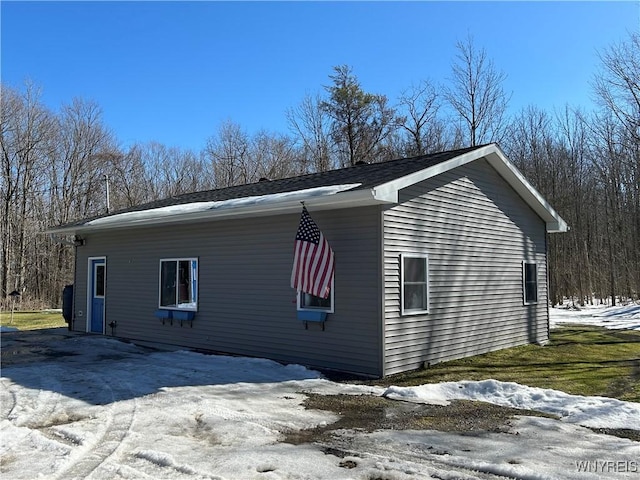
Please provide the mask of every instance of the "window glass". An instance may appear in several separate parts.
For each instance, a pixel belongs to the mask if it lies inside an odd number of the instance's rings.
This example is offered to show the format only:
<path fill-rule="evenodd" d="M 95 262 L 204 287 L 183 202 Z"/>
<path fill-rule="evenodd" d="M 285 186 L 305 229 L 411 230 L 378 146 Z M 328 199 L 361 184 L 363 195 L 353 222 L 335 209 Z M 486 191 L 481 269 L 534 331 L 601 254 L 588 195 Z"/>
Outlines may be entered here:
<path fill-rule="evenodd" d="M 193 310 L 197 310 L 197 260 L 193 259 L 172 259 L 168 260 L 161 260 L 160 265 L 160 307 L 164 307 L 182 309 Z"/>
<path fill-rule="evenodd" d="M 190 288 L 191 290 L 191 262 L 186 260 L 178 261 L 178 302 L 179 304 L 191 302 L 192 298 Z"/>
<path fill-rule="evenodd" d="M 160 306 L 176 306 L 176 285 L 175 281 L 176 277 L 176 262 L 170 261 L 161 261 L 161 299 Z"/>
<path fill-rule="evenodd" d="M 298 292 L 297 299 L 297 308 L 300 310 L 315 310 L 324 311 L 328 313 L 334 313 L 334 280 L 332 280 L 329 296 L 326 299 L 303 292 Z"/>
<path fill-rule="evenodd" d="M 408 257 L 404 256 L 404 282 L 418 282 L 422 283 L 426 282 L 426 263 L 424 258 L 418 257 Z"/>
<path fill-rule="evenodd" d="M 403 254 L 401 258 L 402 281 L 401 282 L 401 314 L 407 314 L 428 313 L 428 259 L 426 255 L 409 255 Z"/>
<path fill-rule="evenodd" d="M 94 297 L 105 297 L 105 265 L 95 264 L 95 288 Z"/>
<path fill-rule="evenodd" d="M 537 297 L 537 265 L 534 263 L 526 263 L 526 261 L 523 265 L 524 287 L 524 303 L 527 304 L 537 303 L 538 298 Z"/>
<path fill-rule="evenodd" d="M 426 284 L 405 284 L 404 293 L 404 310 L 426 310 L 427 304 Z"/>
<path fill-rule="evenodd" d="M 301 307 L 306 308 L 331 309 L 331 294 L 325 299 L 307 293 L 301 292 Z"/>

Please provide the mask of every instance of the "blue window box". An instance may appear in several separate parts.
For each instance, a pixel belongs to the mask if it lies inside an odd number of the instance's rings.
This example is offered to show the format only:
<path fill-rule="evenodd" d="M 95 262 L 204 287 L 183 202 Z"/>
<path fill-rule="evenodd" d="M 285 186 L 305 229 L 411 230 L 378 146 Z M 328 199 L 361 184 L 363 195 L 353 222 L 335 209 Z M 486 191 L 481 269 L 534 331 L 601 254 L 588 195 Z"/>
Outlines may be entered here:
<path fill-rule="evenodd" d="M 155 311 L 155 316 L 161 320 L 164 325 L 166 320 L 169 320 L 172 326 L 174 320 L 179 321 L 181 326 L 183 325 L 183 322 L 190 322 L 190 326 L 193 327 L 193 321 L 196 312 L 192 311 L 176 310 L 160 309 Z"/>
<path fill-rule="evenodd" d="M 324 322 L 327 316 L 327 312 L 321 311 L 313 311 L 306 310 L 297 312 L 297 317 L 299 320 L 317 322 Z"/>
<path fill-rule="evenodd" d="M 195 317 L 195 311 L 174 310 L 173 313 L 173 319 L 181 321 L 180 322 L 180 326 L 182 326 L 184 321 L 185 322 L 189 322 L 191 327 L 193 327 L 193 320 Z"/>
<path fill-rule="evenodd" d="M 172 325 L 173 321 L 172 310 L 159 309 L 155 311 L 155 315 L 157 318 L 162 320 L 162 321 L 163 326 L 168 319 Z"/>
<path fill-rule="evenodd" d="M 195 312 L 193 311 L 189 311 L 175 310 L 171 313 L 173 313 L 173 318 L 177 320 L 186 321 L 190 321 L 194 319 L 195 317 Z"/>
<path fill-rule="evenodd" d="M 305 329 L 308 329 L 308 322 L 313 322 L 322 324 L 322 329 L 324 332 L 324 323 L 327 317 L 327 312 L 321 311 L 304 310 L 297 312 L 297 319 L 305 322 Z"/>

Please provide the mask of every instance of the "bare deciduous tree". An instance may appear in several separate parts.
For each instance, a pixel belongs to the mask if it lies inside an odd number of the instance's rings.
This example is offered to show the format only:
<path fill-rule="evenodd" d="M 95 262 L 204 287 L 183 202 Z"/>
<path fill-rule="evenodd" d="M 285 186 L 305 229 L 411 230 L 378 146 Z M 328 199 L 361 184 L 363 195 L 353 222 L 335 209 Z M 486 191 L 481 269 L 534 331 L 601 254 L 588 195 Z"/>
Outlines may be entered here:
<path fill-rule="evenodd" d="M 286 115 L 290 128 L 299 139 L 302 145 L 301 154 L 304 160 L 304 165 L 301 170 L 311 172 L 321 172 L 330 170 L 334 166 L 330 136 L 329 117 L 322 107 L 322 99 L 318 96 L 305 95 L 300 105 L 287 111 Z"/>
<path fill-rule="evenodd" d="M 632 33 L 628 41 L 610 47 L 600 54 L 601 70 L 594 78 L 593 85 L 594 91 L 601 106 L 616 117 L 621 125 L 627 132 L 627 137 L 637 145 L 640 144 L 640 33 Z"/>
<path fill-rule="evenodd" d="M 46 187 L 46 181 L 40 174 L 44 169 L 49 136 L 52 125 L 51 115 L 39 102 L 40 93 L 34 85 L 28 84 L 23 94 L 4 86 L 1 92 L 2 99 L 0 139 L 2 154 L 2 181 L 1 188 L 2 204 L 0 208 L 1 220 L 2 246 L 0 260 L 0 292 L 4 298 L 11 290 L 21 290 L 25 287 L 27 254 L 27 249 L 33 229 L 35 203 Z"/>
<path fill-rule="evenodd" d="M 506 78 L 506 73 L 497 70 L 492 61 L 488 58 L 485 50 L 476 48 L 472 37 L 468 36 L 465 41 L 459 41 L 456 45 L 457 51 L 456 60 L 452 66 L 452 76 L 448 85 L 444 89 L 445 98 L 459 117 L 463 119 L 468 131 L 468 145 L 473 146 L 485 143 L 501 141 L 504 133 L 506 109 L 510 98 L 503 89 L 503 83 Z"/>
<path fill-rule="evenodd" d="M 270 134 L 265 131 L 260 131 L 253 137 L 252 146 L 252 156 L 257 166 L 256 175 L 258 179 L 275 179 L 293 176 L 297 174 L 306 173 L 306 170 L 301 170 L 301 166 L 296 160 L 298 152 L 292 139 L 284 135 Z"/>
<path fill-rule="evenodd" d="M 611 237 L 608 246 L 610 261 L 611 291 L 623 292 L 629 295 L 640 291 L 640 209 L 640 33 L 631 33 L 628 40 L 610 47 L 600 54 L 601 70 L 594 76 L 593 89 L 602 110 L 588 122 L 593 142 L 594 160 L 604 189 L 608 214 L 607 223 Z"/>
<path fill-rule="evenodd" d="M 71 104 L 63 106 L 61 112 L 57 117 L 57 130 L 51 156 L 51 167 L 52 187 L 56 193 L 55 218 L 60 223 L 104 212 L 106 207 L 104 183 L 104 175 L 109 172 L 108 158 L 103 155 L 115 149 L 112 136 L 103 123 L 101 108 L 94 102 L 74 99 Z"/>
<path fill-rule="evenodd" d="M 400 125 L 405 131 L 408 137 L 407 145 L 403 153 L 409 156 L 420 155 L 445 150 L 445 143 L 444 136 L 445 132 L 444 127 L 438 116 L 440 105 L 440 96 L 431 82 L 424 80 L 417 85 L 403 92 L 399 100 L 399 105 L 405 115 L 400 118 Z"/>
<path fill-rule="evenodd" d="M 248 183 L 255 178 L 257 169 L 250 157 L 250 140 L 248 134 L 242 130 L 240 125 L 229 120 L 223 123 L 219 128 L 218 133 L 207 140 L 206 154 L 212 163 L 215 177 L 215 187 L 224 187 Z"/>

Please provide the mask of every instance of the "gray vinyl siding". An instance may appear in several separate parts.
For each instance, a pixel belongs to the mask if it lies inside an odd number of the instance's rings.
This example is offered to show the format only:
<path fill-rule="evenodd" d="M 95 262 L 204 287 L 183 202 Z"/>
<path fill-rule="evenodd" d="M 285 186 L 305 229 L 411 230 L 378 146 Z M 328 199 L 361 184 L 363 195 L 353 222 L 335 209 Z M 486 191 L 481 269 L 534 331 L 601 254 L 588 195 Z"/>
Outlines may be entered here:
<path fill-rule="evenodd" d="M 85 247 L 76 247 L 75 265 L 74 298 L 73 317 L 70 325 L 70 329 L 83 332 L 87 330 L 87 296 L 88 274 L 88 256 L 84 255 Z"/>
<path fill-rule="evenodd" d="M 78 311 L 86 311 L 87 257 L 106 256 L 107 266 L 105 313 L 106 323 L 117 322 L 115 337 L 183 346 L 204 350 L 269 358 L 276 360 L 378 376 L 382 374 L 381 341 L 381 304 L 378 300 L 381 289 L 381 251 L 380 210 L 376 207 L 310 212 L 335 252 L 335 312 L 328 315 L 324 332 L 319 324 L 309 323 L 308 330 L 296 315 L 296 293 L 290 286 L 294 241 L 300 215 L 284 215 L 123 230 L 87 235 L 85 246 L 78 248 L 74 330 L 85 330 L 86 320 L 78 317 Z M 198 258 L 198 310 L 192 327 L 177 321 L 163 323 L 153 315 L 158 308 L 159 262 L 161 258 Z M 112 334 L 108 326 L 105 334 Z"/>
<path fill-rule="evenodd" d="M 485 160 L 479 160 L 400 191 L 399 204 L 386 210 L 383 216 L 384 242 L 384 350 L 386 375 L 439 362 L 487 352 L 521 344 L 546 341 L 548 337 L 546 242 L 545 224 L 519 197 Z M 399 258 L 401 253 L 427 253 L 429 260 L 429 314 L 400 316 L 400 293 Z M 522 261 L 538 263 L 538 304 L 523 305 Z"/>

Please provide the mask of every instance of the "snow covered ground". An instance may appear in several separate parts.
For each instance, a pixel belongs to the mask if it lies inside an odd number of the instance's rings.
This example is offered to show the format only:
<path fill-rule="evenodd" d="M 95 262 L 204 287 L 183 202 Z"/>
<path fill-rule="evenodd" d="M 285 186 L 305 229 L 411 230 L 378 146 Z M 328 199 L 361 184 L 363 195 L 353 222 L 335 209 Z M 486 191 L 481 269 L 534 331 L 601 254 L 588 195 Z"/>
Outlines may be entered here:
<path fill-rule="evenodd" d="M 572 324 L 579 324 L 604 327 L 610 329 L 623 329 L 640 330 L 640 304 L 632 304 L 612 307 L 605 305 L 591 305 L 579 306 L 574 310 L 572 302 L 567 302 L 564 306 L 552 308 L 550 313 L 551 325 L 552 328 L 563 325 Z"/>
<path fill-rule="evenodd" d="M 0 388 L 0 452 L 2 478 L 21 479 L 320 479 L 472 479 L 476 478 L 571 479 L 640 478 L 640 442 L 595 433 L 585 426 L 640 429 L 640 404 L 601 397 L 584 397 L 494 380 L 447 383 L 406 388 L 384 388 L 336 383 L 324 379 L 319 373 L 297 365 L 282 365 L 268 360 L 208 355 L 182 351 L 155 351 L 107 338 L 88 336 L 59 337 L 47 342 L 40 362 L 9 362 L 3 366 Z M 504 433 L 450 433 L 434 431 L 336 430 L 332 445 L 294 445 L 283 442 L 285 432 L 329 424 L 337 420 L 337 414 L 302 407 L 306 392 L 325 394 L 374 395 L 405 401 L 444 404 L 454 399 L 473 399 L 554 413 L 560 420 L 526 416 L 515 419 Z M 632 328 L 639 329 L 638 311 L 626 306 L 627 310 L 599 309 L 576 311 L 552 309 L 553 324 L 580 322 L 620 328 L 623 320 Z"/>

